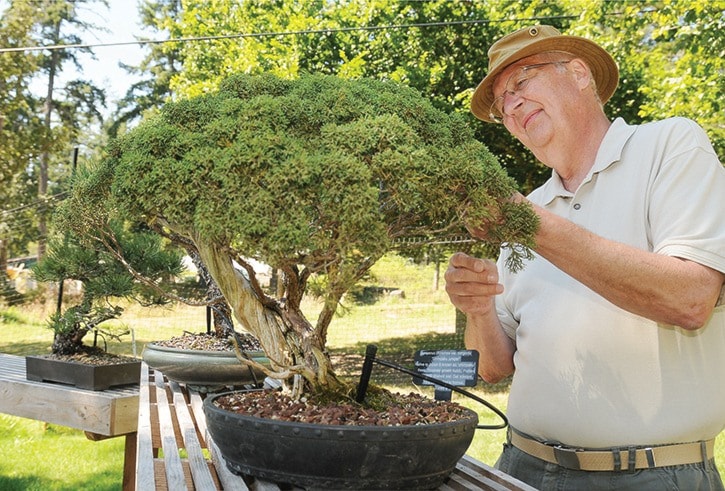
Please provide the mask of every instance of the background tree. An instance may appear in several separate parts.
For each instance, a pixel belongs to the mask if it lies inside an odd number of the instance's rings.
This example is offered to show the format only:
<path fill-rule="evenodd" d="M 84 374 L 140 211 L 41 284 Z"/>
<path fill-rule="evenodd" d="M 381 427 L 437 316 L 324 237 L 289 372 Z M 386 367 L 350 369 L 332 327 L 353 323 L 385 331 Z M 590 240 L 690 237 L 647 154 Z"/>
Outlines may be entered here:
<path fill-rule="evenodd" d="M 145 306 L 167 304 L 168 299 L 146 283 L 138 281 L 128 270 L 102 243 L 85 240 L 71 234 L 54 235 L 45 257 L 32 268 L 37 281 L 58 283 L 68 279 L 82 282 L 82 294 L 78 303 L 52 314 L 47 325 L 54 333 L 52 353 L 60 355 L 70 355 L 95 352 L 101 349 L 97 345 L 98 334 L 104 337 L 118 337 L 118 333 L 104 330 L 100 324 L 121 316 L 123 309 L 118 303 L 122 299 L 132 299 Z M 159 235 L 149 231 L 134 230 L 124 225 L 123 220 L 107 224 L 113 235 L 114 244 L 133 268 L 150 281 L 159 284 L 168 284 L 184 270 L 179 251 L 163 241 Z M 92 345 L 84 345 L 84 337 L 90 333 L 95 333 Z"/>
<path fill-rule="evenodd" d="M 22 158 L 31 152 L 32 128 L 28 123 L 32 117 L 30 109 L 32 103 L 28 93 L 32 77 L 38 68 L 37 56 L 27 55 L 20 52 L 2 52 L 0 56 L 0 97 L 0 161 L 0 292 L 5 299 L 18 298 L 15 291 L 9 287 L 7 275 L 7 259 L 14 252 L 13 247 L 14 238 L 22 234 L 22 230 L 17 229 L 7 210 L 18 204 L 17 197 L 24 188 L 24 167 L 28 163 Z M 10 47 L 24 46 L 30 42 L 33 25 L 31 21 L 33 9 L 28 4 L 20 4 L 17 9 L 6 12 L 0 21 L 0 45 Z"/>
<path fill-rule="evenodd" d="M 0 70 L 4 78 L 0 85 L 0 108 L 2 112 L 0 132 L 4 139 L 0 154 L 1 163 L 0 168 L 0 222 L 5 222 L 6 236 L 0 236 L 0 249 L 4 245 L 8 255 L 28 254 L 32 246 L 37 246 L 37 253 L 42 256 L 48 231 L 46 224 L 48 209 L 64 180 L 70 174 L 72 149 L 87 135 L 92 134 L 89 127 L 102 121 L 99 109 L 105 105 L 104 92 L 85 80 L 72 80 L 58 85 L 58 76 L 68 63 L 79 64 L 77 54 L 84 50 L 51 49 L 0 52 Z M 51 46 L 80 43 L 77 33 L 96 27 L 78 20 L 79 9 L 90 4 L 106 5 L 104 0 L 67 2 L 55 0 L 16 0 L 5 5 L 0 22 L 0 38 L 5 49 Z M 41 94 L 35 93 L 38 80 L 45 80 L 45 86 Z M 35 233 L 30 232 L 32 226 L 37 227 Z"/>
<path fill-rule="evenodd" d="M 110 137 L 116 137 L 121 129 L 127 125 L 139 121 L 144 114 L 157 109 L 172 96 L 171 79 L 182 70 L 181 43 L 148 43 L 149 52 L 138 66 L 122 65 L 129 73 L 142 77 L 141 80 L 131 85 L 115 110 L 113 120 L 108 130 Z M 142 25 L 168 37 L 173 37 L 170 33 L 177 34 L 170 19 L 177 19 L 182 9 L 180 0 L 145 0 L 140 3 L 138 8 Z"/>
<path fill-rule="evenodd" d="M 40 140 L 37 181 L 38 185 L 38 197 L 41 202 L 48 198 L 49 170 L 52 157 L 57 157 L 60 149 L 68 147 L 68 143 L 74 141 L 80 130 L 82 123 L 95 119 L 102 122 L 102 117 L 97 108 L 99 104 L 105 106 L 105 93 L 90 83 L 82 80 L 71 81 L 62 88 L 67 95 L 62 102 L 55 99 L 56 85 L 56 78 L 64 63 L 70 61 L 80 67 L 76 57 L 78 51 L 51 48 L 47 54 L 43 53 L 40 58 L 41 71 L 47 76 L 46 94 L 43 102 L 42 115 L 43 134 Z M 36 27 L 39 41 L 55 47 L 65 44 L 80 44 L 80 40 L 76 34 L 63 35 L 66 24 L 83 30 L 92 27 L 78 20 L 77 9 L 85 1 L 63 2 L 52 0 L 41 0 L 32 3 L 36 6 Z M 47 209 L 41 208 L 38 214 L 38 257 L 42 258 L 45 252 L 45 238 L 48 232 L 47 225 Z M 107 7 L 106 0 L 94 0 L 100 3 Z M 90 52 L 86 47 L 79 50 Z M 58 117 L 54 125 L 53 116 Z"/>
<path fill-rule="evenodd" d="M 160 113 L 111 144 L 101 166 L 75 187 L 71 198 L 64 203 L 64 226 L 99 239 L 113 235 L 107 226 L 116 215 L 143 222 L 167 235 L 175 234 L 191 242 L 231 306 L 240 325 L 259 339 L 275 370 L 272 376 L 286 380 L 297 397 L 304 390 L 329 390 L 339 385 L 325 348 L 328 326 L 342 297 L 398 239 L 462 232 L 461 217 L 491 224 L 490 243 L 495 249 L 503 243 L 511 243 L 519 262 L 525 255 L 538 222 L 530 207 L 507 201 L 516 188 L 484 146 L 475 140 L 464 119 L 441 112 L 413 90 L 400 85 L 363 79 L 354 82 L 328 76 L 309 76 L 287 81 L 268 74 L 261 76 L 238 75 L 225 81 L 219 91 L 166 105 Z M 314 326 L 301 312 L 301 300 L 312 274 L 325 276 L 324 305 Z M 284 287 L 281 298 L 264 293 L 247 258 L 254 258 L 282 272 Z"/>
<path fill-rule="evenodd" d="M 472 90 L 485 74 L 487 48 L 501 36 L 516 29 L 538 22 L 552 24 L 565 32 L 595 39 L 609 50 L 621 66 L 621 86 L 606 108 L 611 117 L 623 116 L 630 124 L 675 115 L 691 117 L 705 127 L 723 161 L 725 150 L 722 143 L 721 103 L 723 94 L 723 2 L 679 1 L 629 2 L 625 0 L 543 1 L 522 2 L 507 0 L 480 2 L 440 0 L 423 1 L 365 0 L 326 2 L 321 0 L 247 1 L 243 5 L 231 0 L 222 0 L 212 3 L 190 0 L 181 9 L 167 10 L 161 23 L 171 37 L 230 36 L 225 39 L 182 43 L 178 52 L 185 68 L 172 76 L 170 86 L 177 97 L 193 96 L 214 88 L 230 72 L 254 73 L 269 72 L 288 78 L 304 73 L 328 73 L 347 78 L 364 77 L 395 80 L 414 87 L 431 99 L 438 108 L 464 112 L 475 129 L 475 136 L 496 154 L 504 167 L 527 191 L 542 183 L 551 173 L 500 126 L 477 123 L 467 111 Z"/>
<path fill-rule="evenodd" d="M 0 168 L 0 202 L 6 202 L 8 190 L 12 187 L 15 176 L 22 168 L 22 160 L 18 157 L 27 153 L 25 146 L 27 142 L 26 124 L 29 105 L 27 96 L 32 77 L 38 68 L 38 55 L 27 55 L 21 52 L 1 52 L 0 57 L 0 71 L 3 75 L 0 79 L 0 134 L 3 143 L 0 147 L 0 158 L 3 164 Z M 0 21 L 0 45 L 8 47 L 18 47 L 31 43 L 32 17 L 33 10 L 28 6 L 23 4 L 16 9 L 6 12 Z"/>
<path fill-rule="evenodd" d="M 494 40 L 516 26 L 516 22 L 503 19 L 530 19 L 536 17 L 558 21 L 568 12 L 556 3 L 540 1 L 455 2 L 436 0 L 426 2 L 389 0 L 326 2 L 319 0 L 301 0 L 272 2 L 252 0 L 243 4 L 225 0 L 213 3 L 191 0 L 162 23 L 172 38 L 191 38 L 203 36 L 231 36 L 227 39 L 183 43 L 178 51 L 185 67 L 171 78 L 171 88 L 177 97 L 195 96 L 217 86 L 221 79 L 231 73 L 257 73 L 270 72 L 289 79 L 303 73 L 327 73 L 347 78 L 364 77 L 395 80 L 416 88 L 432 100 L 435 105 L 447 111 L 454 109 L 465 113 L 476 130 L 476 136 L 498 155 L 506 169 L 528 191 L 549 175 L 518 142 L 499 128 L 477 122 L 468 113 L 468 101 L 473 88 L 483 76 L 486 50 Z M 232 34 L 246 34 L 236 38 Z"/>
<path fill-rule="evenodd" d="M 667 117 L 682 116 L 694 119 L 706 130 L 721 161 L 725 163 L 725 125 L 723 121 L 723 102 L 725 95 L 725 1 L 658 1 L 643 5 L 624 1 L 606 2 L 584 10 L 581 23 L 572 27 L 572 31 L 595 37 L 605 45 L 619 63 L 621 74 L 620 87 L 608 106 L 614 115 L 622 115 L 631 122 L 648 121 Z"/>

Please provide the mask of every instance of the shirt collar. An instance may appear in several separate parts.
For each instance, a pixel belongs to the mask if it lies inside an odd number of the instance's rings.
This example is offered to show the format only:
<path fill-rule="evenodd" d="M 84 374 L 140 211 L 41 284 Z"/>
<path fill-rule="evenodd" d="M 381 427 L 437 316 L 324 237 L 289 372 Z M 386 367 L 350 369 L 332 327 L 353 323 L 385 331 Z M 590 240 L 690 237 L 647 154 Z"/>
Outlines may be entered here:
<path fill-rule="evenodd" d="M 603 171 L 620 160 L 624 148 L 628 140 L 636 130 L 636 126 L 629 125 L 621 118 L 616 118 L 612 123 L 604 137 L 597 153 L 594 164 L 582 183 L 589 181 L 594 174 Z M 572 197 L 573 193 L 567 190 L 564 186 L 556 170 L 553 170 L 551 178 L 542 186 L 541 190 L 542 204 L 548 204 L 557 197 Z"/>

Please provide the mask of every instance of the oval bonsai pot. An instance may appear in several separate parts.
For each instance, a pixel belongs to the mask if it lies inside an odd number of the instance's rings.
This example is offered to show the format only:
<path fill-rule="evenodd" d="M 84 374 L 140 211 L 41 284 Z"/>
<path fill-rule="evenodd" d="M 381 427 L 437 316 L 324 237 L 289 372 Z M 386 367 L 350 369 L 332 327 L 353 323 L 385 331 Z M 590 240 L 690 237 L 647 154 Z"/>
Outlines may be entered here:
<path fill-rule="evenodd" d="M 203 390 L 210 390 L 218 387 L 231 386 L 241 386 L 263 381 L 264 375 L 261 371 L 255 370 L 253 377 L 251 368 L 244 365 L 237 359 L 234 352 L 194 350 L 166 347 L 150 343 L 145 346 L 142 356 L 143 360 L 151 367 L 162 372 L 168 379 L 187 384 Z M 252 351 L 247 353 L 254 361 L 269 366 L 269 361 L 263 351 Z"/>
<path fill-rule="evenodd" d="M 420 425 L 384 426 L 349 426 L 302 423 L 273 420 L 230 412 L 215 405 L 214 400 L 226 394 L 222 393 L 206 398 L 203 405 L 209 433 L 233 472 L 280 483 L 286 483 L 313 489 L 432 489 L 441 485 L 452 471 L 471 443 L 479 420 L 474 410 L 466 409 L 467 416 L 459 421 Z"/>

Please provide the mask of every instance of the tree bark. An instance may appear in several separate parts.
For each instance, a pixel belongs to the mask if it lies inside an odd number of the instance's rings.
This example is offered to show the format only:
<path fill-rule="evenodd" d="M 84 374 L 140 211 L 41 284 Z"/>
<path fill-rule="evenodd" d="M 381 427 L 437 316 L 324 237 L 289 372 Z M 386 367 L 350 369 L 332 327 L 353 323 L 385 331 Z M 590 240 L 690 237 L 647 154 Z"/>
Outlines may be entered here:
<path fill-rule="evenodd" d="M 51 128 L 53 105 L 53 96 L 56 68 L 59 63 L 59 55 L 57 50 L 51 51 L 51 62 L 49 67 L 47 93 L 44 108 L 44 124 L 46 135 L 40 156 L 39 165 L 38 188 L 38 198 L 43 203 L 38 216 L 38 233 L 39 231 L 37 256 L 39 261 L 45 256 L 47 236 L 47 198 L 49 175 L 49 170 L 50 147 L 52 143 Z M 61 21 L 59 20 L 55 26 L 55 31 L 53 36 L 54 44 L 56 44 L 60 37 Z"/>
<path fill-rule="evenodd" d="M 234 266 L 235 257 L 222 247 L 195 236 L 194 241 L 201 258 L 212 277 L 231 306 L 236 318 L 243 327 L 257 338 L 280 378 L 285 378 L 284 382 L 285 388 L 291 392 L 293 397 L 300 397 L 306 389 L 317 392 L 339 389 L 342 385 L 333 372 L 331 361 L 314 330 L 301 311 L 297 302 L 278 301 L 266 296 L 260 299 L 261 289 L 253 286 L 256 279 L 247 270 L 242 271 Z M 300 377 L 305 380 L 306 388 L 300 382 Z"/>

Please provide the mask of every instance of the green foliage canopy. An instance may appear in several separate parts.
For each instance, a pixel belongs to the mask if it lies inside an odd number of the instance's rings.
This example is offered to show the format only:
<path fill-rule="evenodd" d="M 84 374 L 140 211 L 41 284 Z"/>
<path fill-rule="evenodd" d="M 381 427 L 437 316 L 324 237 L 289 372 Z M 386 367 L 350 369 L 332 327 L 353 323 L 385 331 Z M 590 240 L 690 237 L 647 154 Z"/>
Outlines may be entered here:
<path fill-rule="evenodd" d="M 514 250 L 512 268 L 520 267 L 532 244 L 538 221 L 530 206 L 509 201 L 516 187 L 484 145 L 475 140 L 463 117 L 443 113 L 414 90 L 397 83 L 319 75 L 287 80 L 270 74 L 252 75 L 239 74 L 226 79 L 216 92 L 167 104 L 159 113 L 113 143 L 97 170 L 76 186 L 68 206 L 67 222 L 76 232 L 90 237 L 104 233 L 108 221 L 117 216 L 145 222 L 168 236 L 193 245 L 242 326 L 258 338 L 276 370 L 276 379 L 299 373 L 313 390 L 334 386 L 336 379 L 325 348 L 327 328 L 342 297 L 398 239 L 437 237 L 464 232 L 463 215 L 468 223 L 489 229 L 488 244 L 495 249 L 508 242 Z M 325 277 L 324 305 L 314 328 L 306 319 L 299 304 L 312 273 Z M 247 258 L 260 260 L 283 272 L 285 290 L 279 299 L 262 292 Z M 233 266 L 234 260 L 246 270 L 244 274 Z"/>
<path fill-rule="evenodd" d="M 513 218 L 523 209 L 503 204 L 516 188 L 483 145 L 475 141 L 464 119 L 437 111 L 415 91 L 396 84 L 369 80 L 347 81 L 334 77 L 308 76 L 292 81 L 269 75 L 229 77 L 216 93 L 166 105 L 159 117 L 149 120 L 114 145 L 106 162 L 115 169 L 111 190 L 126 214 L 161 220 L 185 235 L 196 234 L 282 268 L 303 264 L 320 273 L 338 255 L 346 261 L 383 255 L 397 238 L 461 232 L 458 216 L 469 206 L 476 219 L 492 222 L 492 245 L 508 242 L 530 245 L 536 222 L 529 213 L 524 219 L 496 223 L 502 205 Z"/>
<path fill-rule="evenodd" d="M 723 0 L 656 0 L 652 1 L 610 0 L 533 0 L 525 2 L 506 0 L 475 2 L 460 0 L 343 0 L 332 2 L 317 0 L 244 1 L 220 0 L 211 3 L 200 0 L 144 0 L 157 13 L 152 28 L 162 29 L 174 39 L 201 36 L 231 36 L 211 41 L 173 43 L 174 54 L 184 67 L 172 75 L 169 86 L 177 98 L 197 95 L 218 87 L 218 82 L 232 72 L 256 73 L 271 72 L 288 79 L 304 73 L 326 73 L 348 78 L 365 77 L 398 81 L 425 93 L 437 107 L 467 113 L 471 93 L 486 71 L 486 51 L 495 40 L 510 32 L 535 23 L 552 24 L 564 33 L 585 36 L 603 45 L 620 65 L 620 87 L 605 109 L 611 118 L 622 116 L 632 124 L 673 116 L 691 117 L 706 129 L 720 158 L 725 160 L 725 127 L 722 122 L 722 102 L 725 91 L 725 12 Z M 476 137 L 487 145 L 526 193 L 543 182 L 551 172 L 536 162 L 532 155 L 502 127 L 474 122 Z"/>

